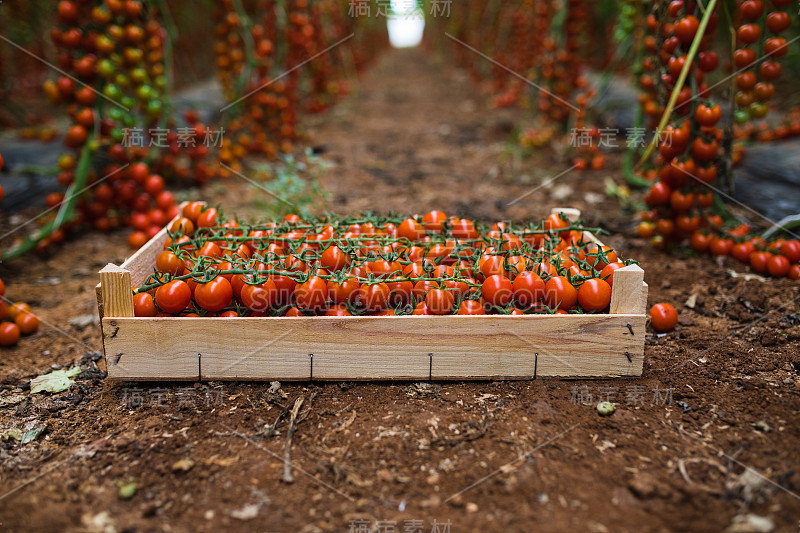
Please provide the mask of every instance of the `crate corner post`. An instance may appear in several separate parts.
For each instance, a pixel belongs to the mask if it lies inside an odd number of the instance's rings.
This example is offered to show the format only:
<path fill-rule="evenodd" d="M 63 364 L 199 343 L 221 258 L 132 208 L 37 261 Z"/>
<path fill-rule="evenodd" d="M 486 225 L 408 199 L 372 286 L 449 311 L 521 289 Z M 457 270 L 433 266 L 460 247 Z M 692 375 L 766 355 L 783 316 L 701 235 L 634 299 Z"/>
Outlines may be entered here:
<path fill-rule="evenodd" d="M 610 306 L 610 314 L 646 314 L 648 285 L 644 282 L 644 270 L 635 264 L 615 270 L 613 275 L 612 296 Z"/>
<path fill-rule="evenodd" d="M 113 264 L 109 263 L 99 272 L 101 281 L 100 284 L 100 292 L 102 299 L 103 317 L 133 317 L 134 315 L 131 274 L 128 270 Z"/>

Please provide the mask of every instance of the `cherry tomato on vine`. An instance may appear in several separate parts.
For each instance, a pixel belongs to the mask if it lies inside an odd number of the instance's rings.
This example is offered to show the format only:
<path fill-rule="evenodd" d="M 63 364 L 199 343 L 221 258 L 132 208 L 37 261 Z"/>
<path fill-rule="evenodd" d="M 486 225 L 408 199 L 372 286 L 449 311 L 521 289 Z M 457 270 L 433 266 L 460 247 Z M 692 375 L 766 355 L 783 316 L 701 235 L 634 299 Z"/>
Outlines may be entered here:
<path fill-rule="evenodd" d="M 604 310 L 610 305 L 611 299 L 611 285 L 607 282 L 601 279 L 593 278 L 582 283 L 578 290 L 578 303 L 583 310 L 587 312 L 599 312 Z"/>
<path fill-rule="evenodd" d="M 429 312 L 434 315 L 443 315 L 451 313 L 454 305 L 454 297 L 452 292 L 444 289 L 432 289 L 425 295 L 425 303 Z"/>
<path fill-rule="evenodd" d="M 556 276 L 549 279 L 545 285 L 545 291 L 544 302 L 552 309 L 556 308 L 566 310 L 572 308 L 577 302 L 578 296 L 578 292 L 565 276 Z"/>
<path fill-rule="evenodd" d="M 323 309 L 327 300 L 328 289 L 326 280 L 318 276 L 311 276 L 307 281 L 297 286 L 294 290 L 295 297 L 298 307 L 313 311 L 319 311 Z M 275 276 L 272 281 L 275 282 Z"/>
<path fill-rule="evenodd" d="M 156 303 L 160 309 L 168 313 L 174 314 L 184 310 L 188 305 L 191 300 L 192 294 L 188 284 L 182 280 L 173 280 L 159 287 L 156 291 L 155 297 Z"/>
<path fill-rule="evenodd" d="M 751 267 L 754 272 L 759 273 L 763 273 L 767 272 L 768 264 L 772 256 L 769 252 L 763 251 L 754 251 L 750 256 L 749 262 Z"/>
<path fill-rule="evenodd" d="M 481 287 L 481 294 L 484 299 L 492 305 L 503 307 L 510 303 L 513 295 L 512 284 L 511 279 L 499 274 L 495 274 L 486 278 Z"/>
<path fill-rule="evenodd" d="M 210 312 L 219 312 L 230 304 L 233 294 L 233 290 L 229 281 L 223 276 L 218 276 L 211 281 L 204 283 L 199 283 L 195 289 L 194 294 L 195 300 L 200 307 Z"/>
<path fill-rule="evenodd" d="M 485 309 L 478 301 L 474 300 L 464 300 L 459 307 L 457 314 L 462 315 L 485 315 L 486 313 Z"/>
<path fill-rule="evenodd" d="M 784 277 L 788 275 L 791 265 L 788 259 L 781 255 L 774 255 L 768 260 L 767 269 L 770 275 L 774 277 Z"/>
<path fill-rule="evenodd" d="M 272 280 L 268 279 L 266 282 L 255 285 L 245 284 L 241 289 L 241 300 L 243 305 L 252 311 L 259 312 L 264 312 L 271 307 L 273 303 L 277 300 L 277 288 Z"/>
<path fill-rule="evenodd" d="M 155 305 L 155 301 L 153 297 L 150 293 L 138 293 L 133 296 L 134 316 L 139 317 L 156 317 L 158 312 Z"/>
<path fill-rule="evenodd" d="M 545 283 L 539 275 L 531 271 L 525 271 L 516 276 L 512 284 L 513 295 L 516 302 L 525 307 L 529 306 L 543 299 L 545 292 Z"/>

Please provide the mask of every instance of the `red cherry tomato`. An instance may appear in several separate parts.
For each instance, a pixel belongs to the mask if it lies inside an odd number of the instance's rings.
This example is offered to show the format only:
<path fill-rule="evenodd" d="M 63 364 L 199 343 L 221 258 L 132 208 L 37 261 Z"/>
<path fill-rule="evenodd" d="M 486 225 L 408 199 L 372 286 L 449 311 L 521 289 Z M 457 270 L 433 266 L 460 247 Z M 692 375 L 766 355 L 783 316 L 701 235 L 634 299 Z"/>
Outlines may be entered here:
<path fill-rule="evenodd" d="M 651 324 L 656 331 L 661 332 L 666 332 L 671 330 L 676 326 L 678 319 L 678 315 L 676 310 L 670 303 L 657 303 L 650 309 Z"/>
<path fill-rule="evenodd" d="M 611 285 L 604 280 L 595 278 L 585 281 L 578 290 L 578 303 L 583 310 L 587 312 L 599 312 L 604 310 L 610 305 L 611 299 Z"/>
<path fill-rule="evenodd" d="M 481 287 L 481 294 L 484 299 L 492 305 L 503 307 L 509 304 L 513 296 L 512 283 L 510 279 L 499 274 L 495 274 L 486 278 Z"/>
<path fill-rule="evenodd" d="M 219 312 L 230 304 L 233 294 L 233 290 L 230 282 L 223 276 L 218 276 L 211 281 L 204 283 L 199 283 L 195 289 L 194 294 L 194 298 L 199 306 L 209 312 Z"/>
<path fill-rule="evenodd" d="M 155 299 L 159 309 L 165 312 L 174 314 L 184 310 L 190 302 L 192 295 L 191 290 L 186 282 L 182 280 L 173 280 L 163 285 L 156 290 Z"/>
<path fill-rule="evenodd" d="M 545 285 L 545 294 L 544 301 L 550 309 L 556 308 L 566 310 L 572 308 L 577 302 L 578 296 L 578 292 L 565 276 L 556 276 L 549 279 Z"/>

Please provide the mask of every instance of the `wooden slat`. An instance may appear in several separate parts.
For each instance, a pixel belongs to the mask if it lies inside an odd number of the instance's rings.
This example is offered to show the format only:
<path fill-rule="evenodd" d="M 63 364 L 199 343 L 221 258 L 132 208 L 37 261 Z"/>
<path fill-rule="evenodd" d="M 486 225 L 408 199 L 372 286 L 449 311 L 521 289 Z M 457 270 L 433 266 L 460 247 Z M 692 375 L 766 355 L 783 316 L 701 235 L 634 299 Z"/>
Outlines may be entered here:
<path fill-rule="evenodd" d="M 644 275 L 644 270 L 637 265 L 631 265 L 619 269 L 614 272 L 613 277 L 612 295 L 610 309 L 610 314 L 645 314 L 647 305 L 647 293 L 648 285 L 643 281 Z"/>
<path fill-rule="evenodd" d="M 182 337 L 179 347 L 173 344 L 173 336 L 183 325 L 187 319 L 175 318 L 173 325 L 167 325 L 155 319 L 139 318 L 113 318 L 105 317 L 102 322 L 103 340 L 108 375 L 109 379 L 152 380 L 198 380 L 200 375 L 197 347 L 202 346 L 202 341 L 224 339 L 224 335 L 215 335 L 207 330 L 202 338 L 192 340 L 187 337 Z"/>
<path fill-rule="evenodd" d="M 215 379 L 224 380 L 257 379 L 339 380 L 378 379 L 456 379 L 531 378 L 535 376 L 632 376 L 641 374 L 644 336 L 644 317 L 627 315 L 541 315 L 537 316 L 465 316 L 423 317 L 207 318 L 104 318 L 104 328 L 109 377 L 113 379 Z"/>
<path fill-rule="evenodd" d="M 133 317 L 134 313 L 131 280 L 131 275 L 129 271 L 113 264 L 109 264 L 100 271 L 102 300 L 103 302 L 103 316 L 120 317 Z"/>
<path fill-rule="evenodd" d="M 569 222 L 574 222 L 580 219 L 581 214 L 580 210 L 576 208 L 562 207 L 555 207 L 551 209 L 551 214 L 555 214 L 559 215 L 563 214 Z"/>

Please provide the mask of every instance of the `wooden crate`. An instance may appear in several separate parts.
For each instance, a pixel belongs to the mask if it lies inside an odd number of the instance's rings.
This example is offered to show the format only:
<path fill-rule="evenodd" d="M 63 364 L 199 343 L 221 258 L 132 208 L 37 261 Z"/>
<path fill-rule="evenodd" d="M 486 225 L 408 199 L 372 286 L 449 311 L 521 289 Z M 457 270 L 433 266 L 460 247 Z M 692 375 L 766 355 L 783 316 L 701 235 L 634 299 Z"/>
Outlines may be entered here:
<path fill-rule="evenodd" d="M 641 376 L 643 366 L 647 291 L 643 270 L 635 264 L 615 271 L 610 314 L 565 315 L 397 317 L 219 318 L 134 318 L 131 287 L 140 285 L 153 270 L 155 260 L 168 236 L 164 229 L 120 266 L 109 264 L 100 271 L 101 283 L 97 286 L 98 304 L 109 379 L 121 380 L 392 380 L 534 379 L 538 376 L 577 377 Z M 566 212 L 577 218 L 579 211 L 557 207 L 553 212 Z"/>

